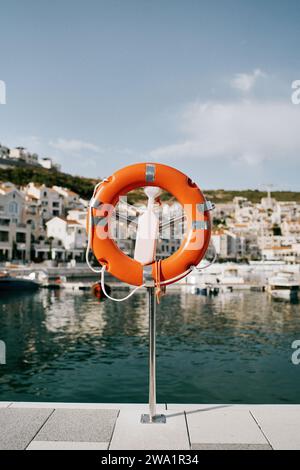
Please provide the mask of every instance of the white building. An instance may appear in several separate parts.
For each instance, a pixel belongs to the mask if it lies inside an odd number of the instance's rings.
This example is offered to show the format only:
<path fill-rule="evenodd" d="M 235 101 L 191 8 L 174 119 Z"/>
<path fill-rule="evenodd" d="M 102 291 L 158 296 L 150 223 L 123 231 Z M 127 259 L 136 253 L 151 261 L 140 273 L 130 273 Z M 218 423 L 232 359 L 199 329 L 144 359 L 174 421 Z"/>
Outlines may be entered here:
<path fill-rule="evenodd" d="M 54 217 L 46 223 L 47 231 L 47 238 L 56 241 L 60 241 L 62 246 L 65 250 L 65 259 L 73 258 L 83 260 L 86 246 L 87 244 L 87 236 L 85 228 L 80 223 L 75 220 L 66 219 L 59 217 Z"/>
<path fill-rule="evenodd" d="M 25 151 L 27 150 L 23 147 L 17 147 L 9 150 L 9 157 L 16 160 L 25 162 L 26 163 L 32 165 L 38 165 L 38 155 L 34 153 L 32 154 L 28 152 Z"/>
<path fill-rule="evenodd" d="M 297 246 L 275 246 L 268 248 L 264 248 L 262 251 L 262 259 L 268 261 L 277 261 L 296 262 L 296 259 L 299 254 Z"/>
<path fill-rule="evenodd" d="M 87 211 L 85 210 L 74 209 L 68 211 L 67 220 L 72 220 L 77 222 L 84 227 L 86 227 L 87 213 Z"/>
<path fill-rule="evenodd" d="M 75 192 L 70 190 L 70 189 L 57 186 L 53 186 L 53 190 L 62 198 L 65 210 L 72 209 L 84 209 L 84 207 L 80 200 L 80 196 L 76 193 Z"/>
<path fill-rule="evenodd" d="M 10 218 L 11 222 L 16 223 L 21 223 L 24 211 L 25 199 L 24 195 L 16 188 L 14 184 L 8 182 L 0 184 L 0 214 Z"/>
<path fill-rule="evenodd" d="M 55 163 L 54 163 L 52 159 L 47 157 L 45 157 L 40 159 L 39 160 L 39 164 L 44 168 L 51 170 L 52 169 L 56 169 L 54 170 L 60 171 L 61 167 L 59 164 Z"/>
<path fill-rule="evenodd" d="M 29 260 L 30 256 L 31 234 L 31 226 L 23 223 L 25 200 L 25 196 L 11 183 L 2 183 L 0 186 L 0 261 L 16 259 L 17 260 Z"/>
<path fill-rule="evenodd" d="M 41 207 L 40 203 L 38 199 L 27 194 L 25 196 L 25 208 L 24 223 L 25 223 L 31 226 L 32 235 L 34 240 L 36 240 L 45 235 L 44 219 L 41 215 Z"/>
<path fill-rule="evenodd" d="M 53 165 L 52 159 L 48 158 L 43 158 L 39 160 L 40 165 L 45 168 L 47 169 L 51 169 Z"/>
<path fill-rule="evenodd" d="M 219 258 L 228 259 L 233 259 L 237 257 L 238 247 L 238 237 L 231 233 L 225 230 L 215 230 L 212 234 L 211 239 L 214 246 L 217 254 Z"/>
<path fill-rule="evenodd" d="M 36 183 L 31 182 L 26 186 L 25 191 L 26 194 L 37 201 L 40 208 L 40 215 L 43 220 L 48 220 L 53 217 L 61 215 L 63 210 L 63 201 L 61 196 L 54 189 L 46 187 L 44 184 L 40 185 Z"/>
<path fill-rule="evenodd" d="M 261 203 L 260 204 L 263 209 L 267 211 L 268 210 L 273 210 L 277 207 L 275 206 L 279 203 L 277 203 L 276 199 L 272 198 L 270 193 L 268 193 L 268 196 L 261 199 Z"/>
<path fill-rule="evenodd" d="M 259 251 L 256 242 L 256 237 L 250 234 L 244 235 L 246 234 L 237 234 L 229 230 L 221 229 L 214 229 L 211 237 L 211 241 L 214 246 L 218 258 L 225 260 L 240 260 L 246 257 L 250 257 L 252 259 L 257 259 L 259 256 Z M 209 252 L 210 258 L 212 255 L 211 246 Z"/>
<path fill-rule="evenodd" d="M 266 249 L 274 247 L 283 247 L 290 246 L 295 243 L 296 243 L 296 238 L 293 236 L 287 235 L 289 236 L 279 236 L 269 235 L 271 236 L 267 236 L 261 237 L 262 236 L 257 237 L 257 244 L 260 248 L 261 249 Z"/>
<path fill-rule="evenodd" d="M 17 260 L 27 261 L 30 260 L 31 234 L 31 226 L 24 224 L 18 224 L 14 223 L 8 218 L 4 218 L 0 215 L 0 261 Z"/>
<path fill-rule="evenodd" d="M 289 220 L 285 220 L 281 223 L 281 227 L 282 235 L 289 236 L 291 235 L 298 236 L 300 240 L 300 216 L 299 219 Z"/>
<path fill-rule="evenodd" d="M 6 159 L 9 158 L 9 148 L 0 144 L 0 158 Z"/>
<path fill-rule="evenodd" d="M 233 203 L 217 203 L 215 207 L 211 214 L 214 220 L 224 220 L 229 217 L 233 217 L 235 209 L 235 204 Z"/>

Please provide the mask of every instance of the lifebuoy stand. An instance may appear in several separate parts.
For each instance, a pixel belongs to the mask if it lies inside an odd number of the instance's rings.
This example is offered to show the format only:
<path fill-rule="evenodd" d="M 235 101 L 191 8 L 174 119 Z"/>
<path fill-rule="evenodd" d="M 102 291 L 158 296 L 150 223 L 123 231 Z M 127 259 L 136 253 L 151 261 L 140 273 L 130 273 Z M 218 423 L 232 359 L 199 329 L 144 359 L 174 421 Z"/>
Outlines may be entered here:
<path fill-rule="evenodd" d="M 209 211 L 213 208 L 213 204 L 206 200 L 204 195 L 198 186 L 187 176 L 174 168 L 158 163 L 148 162 L 136 164 L 120 169 L 111 176 L 96 185 L 89 206 L 87 222 L 88 242 L 86 253 L 86 261 L 91 270 L 101 274 L 101 286 L 104 293 L 110 300 L 121 301 L 126 300 L 139 288 L 146 287 L 148 300 L 149 322 L 149 414 L 142 415 L 141 423 L 166 423 L 165 415 L 156 414 L 156 307 L 155 288 L 159 297 L 162 288 L 185 277 L 204 257 L 210 240 L 211 230 L 210 216 Z M 130 190 L 145 186 L 149 204 L 146 217 L 140 216 L 141 231 L 147 227 L 151 229 L 151 243 L 147 246 L 137 238 L 138 242 L 134 260 L 120 250 L 110 234 L 109 223 L 113 210 L 121 195 L 126 195 Z M 167 258 L 160 261 L 155 261 L 155 248 L 154 235 L 159 226 L 153 214 L 153 203 L 158 188 L 164 189 L 173 195 L 184 208 L 186 223 L 186 231 L 185 236 L 178 250 Z M 131 285 L 137 286 L 129 295 L 122 299 L 114 299 L 105 291 L 104 274 L 106 270 L 121 281 Z M 91 248 L 102 269 L 94 269 L 89 262 L 89 252 Z"/>
<path fill-rule="evenodd" d="M 166 423 L 166 419 L 165 415 L 161 414 L 156 415 L 156 305 L 155 290 L 154 286 L 146 285 L 148 301 L 149 323 L 149 414 L 143 414 L 141 417 L 141 423 L 147 424 L 152 423 Z"/>

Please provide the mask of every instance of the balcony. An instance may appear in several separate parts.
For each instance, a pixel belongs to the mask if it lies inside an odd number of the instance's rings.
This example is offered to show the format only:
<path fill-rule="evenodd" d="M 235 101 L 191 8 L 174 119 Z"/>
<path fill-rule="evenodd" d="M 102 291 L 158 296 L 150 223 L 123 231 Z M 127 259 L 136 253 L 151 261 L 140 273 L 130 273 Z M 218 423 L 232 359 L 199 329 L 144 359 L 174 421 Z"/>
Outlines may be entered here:
<path fill-rule="evenodd" d="M 11 244 L 8 242 L 0 241 L 0 249 L 3 250 L 10 250 L 11 248 Z"/>
<path fill-rule="evenodd" d="M 26 250 L 26 243 L 17 243 L 16 248 L 21 251 Z"/>
<path fill-rule="evenodd" d="M 9 227 L 10 223 L 10 219 L 4 218 L 6 219 L 0 219 L 0 223 L 1 229 L 5 227 Z"/>

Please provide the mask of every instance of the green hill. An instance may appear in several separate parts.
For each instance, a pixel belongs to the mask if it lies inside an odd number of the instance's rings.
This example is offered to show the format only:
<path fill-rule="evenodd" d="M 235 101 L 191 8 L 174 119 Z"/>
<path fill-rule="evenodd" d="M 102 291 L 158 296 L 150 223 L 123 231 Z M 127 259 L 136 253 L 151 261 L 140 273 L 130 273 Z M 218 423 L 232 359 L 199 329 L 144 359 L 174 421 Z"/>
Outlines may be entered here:
<path fill-rule="evenodd" d="M 92 194 L 94 186 L 100 179 L 87 178 L 37 167 L 11 167 L 9 168 L 0 168 L 0 181 L 9 181 L 19 186 L 23 186 L 32 181 L 41 184 L 48 186 L 56 185 L 68 188 L 77 193 L 85 199 L 89 199 Z M 224 203 L 232 201 L 235 196 L 244 197 L 255 203 L 259 202 L 261 198 L 266 196 L 266 192 L 255 190 L 227 190 L 219 189 L 217 190 L 204 190 L 206 197 L 216 203 Z M 295 201 L 300 203 L 300 192 L 284 191 L 275 191 L 271 193 L 273 197 L 280 201 Z M 145 199 L 143 191 L 139 189 L 130 193 L 127 200 L 132 204 Z M 170 199 L 170 195 L 164 191 L 161 196 L 161 200 L 166 200 Z"/>
<path fill-rule="evenodd" d="M 0 168 L 0 181 L 9 181 L 19 186 L 23 186 L 31 182 L 42 184 L 51 187 L 54 185 L 66 187 L 75 192 L 85 199 L 89 199 L 93 192 L 94 185 L 96 184 L 97 180 L 78 176 L 74 176 L 69 174 L 37 167 L 12 167 L 4 169 Z"/>
<path fill-rule="evenodd" d="M 216 190 L 203 190 L 207 198 L 212 200 L 216 203 L 222 203 L 231 202 L 234 197 L 242 197 L 246 198 L 252 202 L 256 203 L 260 202 L 261 198 L 267 196 L 266 191 L 254 190 L 247 189 L 243 190 L 227 190 L 220 189 Z M 272 191 L 272 197 L 281 202 L 288 201 L 295 201 L 300 203 L 300 192 L 288 191 Z"/>

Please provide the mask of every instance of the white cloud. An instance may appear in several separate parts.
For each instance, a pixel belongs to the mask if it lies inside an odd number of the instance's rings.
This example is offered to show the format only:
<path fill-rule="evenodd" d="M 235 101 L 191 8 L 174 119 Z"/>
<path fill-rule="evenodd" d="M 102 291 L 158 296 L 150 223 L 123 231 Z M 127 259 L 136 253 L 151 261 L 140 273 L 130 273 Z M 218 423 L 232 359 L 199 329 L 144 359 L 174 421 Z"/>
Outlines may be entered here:
<path fill-rule="evenodd" d="M 96 145 L 92 143 L 87 142 L 80 140 L 73 139 L 69 140 L 61 138 L 58 138 L 57 140 L 49 142 L 49 146 L 55 149 L 59 150 L 63 152 L 68 152 L 79 153 L 84 150 L 88 150 L 94 152 L 98 152 L 102 150 Z"/>
<path fill-rule="evenodd" d="M 235 76 L 230 82 L 231 87 L 246 93 L 250 91 L 255 85 L 258 79 L 267 75 L 259 69 L 255 69 L 252 73 L 239 73 L 235 75 Z"/>
<path fill-rule="evenodd" d="M 216 102 L 204 103 L 195 103 L 187 107 L 178 117 L 178 130 L 183 137 L 180 142 L 154 149 L 150 152 L 150 156 L 155 159 L 192 157 L 202 159 L 222 158 L 224 162 L 237 163 L 243 163 L 251 166 L 259 164 L 264 160 L 285 159 L 298 159 L 300 154 L 300 107 L 294 106 L 286 102 L 258 102 L 240 101 L 220 103 Z M 223 171 L 220 167 L 217 171 Z"/>

